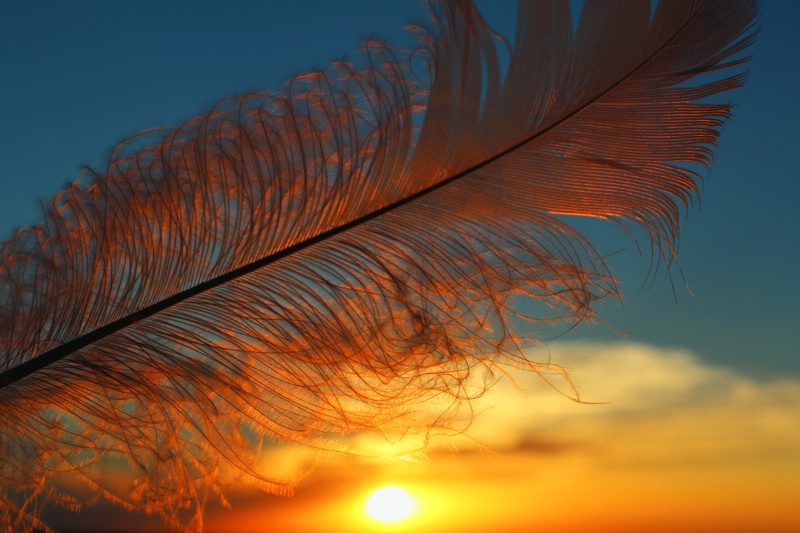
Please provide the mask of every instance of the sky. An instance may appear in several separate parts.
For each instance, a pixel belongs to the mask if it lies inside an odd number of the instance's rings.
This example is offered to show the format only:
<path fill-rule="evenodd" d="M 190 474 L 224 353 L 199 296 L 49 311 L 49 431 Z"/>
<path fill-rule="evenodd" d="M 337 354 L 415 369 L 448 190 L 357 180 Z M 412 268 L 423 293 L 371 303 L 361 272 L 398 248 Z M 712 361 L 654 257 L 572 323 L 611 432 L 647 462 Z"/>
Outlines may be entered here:
<path fill-rule="evenodd" d="M 531 376 L 515 376 L 525 393 L 502 381 L 485 399 L 487 411 L 475 423 L 461 453 L 452 452 L 450 443 L 435 444 L 424 460 L 410 463 L 325 455 L 291 498 L 244 493 L 232 496 L 233 509 L 210 508 L 206 531 L 425 530 L 482 531 L 487 524 L 505 523 L 508 531 L 536 526 L 545 531 L 663 530 L 788 531 L 800 526 L 800 516 L 790 508 L 800 493 L 800 355 L 796 337 L 800 217 L 800 164 L 797 159 L 800 76 L 793 59 L 800 51 L 800 3 L 790 0 L 766 0 L 762 6 L 759 34 L 745 87 L 721 97 L 735 102 L 734 117 L 724 129 L 714 166 L 704 186 L 701 203 L 690 211 L 681 239 L 678 270 L 650 272 L 650 256 L 642 257 L 618 231 L 594 224 L 582 224 L 621 281 L 624 304 L 601 304 L 600 317 L 610 326 L 582 325 L 549 342 L 551 359 L 569 370 L 583 399 L 597 404 L 575 404 Z M 13 2 L 1 0 L 0 14 L 0 236 L 39 220 L 40 204 L 81 175 L 81 166 L 101 167 L 114 144 L 141 129 L 178 124 L 206 110 L 217 98 L 253 90 L 279 91 L 288 77 L 355 53 L 361 39 L 375 36 L 401 45 L 409 43 L 402 27 L 422 17 L 418 0 L 324 2 L 311 0 L 248 2 Z M 404 484 L 418 499 L 420 510 L 410 521 L 382 529 L 364 518 L 360 508 L 369 491 L 385 483 Z M 108 510 L 101 506 L 77 517 L 54 512 L 51 520 L 65 531 L 108 526 Z M 509 1 L 479 2 L 489 22 L 503 34 L 513 30 L 514 5 Z M 149 520 L 128 516 L 118 531 L 151 528 Z"/>

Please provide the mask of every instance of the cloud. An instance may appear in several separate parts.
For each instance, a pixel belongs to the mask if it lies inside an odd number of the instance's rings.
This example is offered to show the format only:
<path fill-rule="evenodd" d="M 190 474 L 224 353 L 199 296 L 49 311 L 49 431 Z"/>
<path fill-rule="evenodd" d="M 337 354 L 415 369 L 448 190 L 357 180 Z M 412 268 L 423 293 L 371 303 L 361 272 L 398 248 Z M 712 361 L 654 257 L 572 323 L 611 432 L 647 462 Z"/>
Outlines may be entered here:
<path fill-rule="evenodd" d="M 541 453 L 595 453 L 601 449 L 605 456 L 620 456 L 629 461 L 649 459 L 671 460 L 675 458 L 701 460 L 712 456 L 718 458 L 745 453 L 790 453 L 800 449 L 800 425 L 796 422 L 800 407 L 800 379 L 756 380 L 728 368 L 706 365 L 688 350 L 657 347 L 628 342 L 606 343 L 571 342 L 551 344 L 549 361 L 564 366 L 584 403 L 579 403 L 553 391 L 553 385 L 568 393 L 569 385 L 556 373 L 540 376 L 519 371 L 500 381 L 475 405 L 480 414 L 466 435 L 475 441 L 499 453 L 523 449 Z"/>
<path fill-rule="evenodd" d="M 395 483 L 413 492 L 423 510 L 407 529 L 452 532 L 499 530 L 516 531 L 604 532 L 669 531 L 699 532 L 797 531 L 800 524 L 796 511 L 797 480 L 800 476 L 800 379 L 756 380 L 732 369 L 708 365 L 688 351 L 625 342 L 609 343 L 572 342 L 551 344 L 547 352 L 531 352 L 531 358 L 564 365 L 585 403 L 577 403 L 555 392 L 547 381 L 567 392 L 569 388 L 556 372 L 541 377 L 518 371 L 499 381 L 476 405 L 481 414 L 463 437 L 434 440 L 427 459 L 409 463 L 393 460 L 376 460 L 336 454 L 325 455 L 290 500 L 261 496 L 234 506 L 237 514 L 224 513 L 209 516 L 208 531 L 229 531 L 224 524 L 236 523 L 237 531 L 263 531 L 267 521 L 280 531 L 375 531 L 361 516 L 361 502 L 375 487 Z"/>
<path fill-rule="evenodd" d="M 421 512 L 405 529 L 461 533 L 468 531 L 651 532 L 762 531 L 787 532 L 800 530 L 796 504 L 800 474 L 800 379 L 755 379 L 730 368 L 709 365 L 687 350 L 657 347 L 629 342 L 564 342 L 530 353 L 531 359 L 560 364 L 567 370 L 584 404 L 553 391 L 553 386 L 569 394 L 569 385 L 556 371 L 539 376 L 521 371 L 499 380 L 474 406 L 480 414 L 464 436 L 434 440 L 426 458 L 410 462 L 374 459 L 332 453 L 314 457 L 316 465 L 291 498 L 272 496 L 244 487 L 228 493 L 232 509 L 212 505 L 205 519 L 207 532 L 322 531 L 335 532 L 377 531 L 363 513 L 363 503 L 371 491 L 388 483 L 405 487 L 419 500 Z M 269 449 L 265 461 L 278 465 L 290 475 L 310 466 L 307 449 Z M 87 515 L 75 515 L 76 522 L 61 522 L 84 530 Z M 102 504 L 92 511 L 101 518 L 106 507 Z M 106 524 L 107 517 L 93 523 Z"/>

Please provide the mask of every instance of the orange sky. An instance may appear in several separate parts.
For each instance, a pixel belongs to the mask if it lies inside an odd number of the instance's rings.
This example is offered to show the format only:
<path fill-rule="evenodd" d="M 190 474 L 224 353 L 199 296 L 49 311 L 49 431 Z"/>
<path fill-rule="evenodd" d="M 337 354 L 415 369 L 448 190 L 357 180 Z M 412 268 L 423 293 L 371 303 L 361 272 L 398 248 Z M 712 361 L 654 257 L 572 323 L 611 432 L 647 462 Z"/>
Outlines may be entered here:
<path fill-rule="evenodd" d="M 706 366 L 686 350 L 671 350 L 628 342 L 603 343 L 573 342 L 550 344 L 550 357 L 569 371 L 585 403 L 576 403 L 559 394 L 535 375 L 521 373 L 500 381 L 475 406 L 482 412 L 464 437 L 434 440 L 425 457 L 410 462 L 396 459 L 373 459 L 332 453 L 318 457 L 316 467 L 300 484 L 294 497 L 282 497 L 241 489 L 227 494 L 232 508 L 210 505 L 204 520 L 205 532 L 374 532 L 431 531 L 443 532 L 524 531 L 565 532 L 791 532 L 800 530 L 800 396 L 800 379 L 754 379 L 726 368 Z M 48 521 L 65 531 L 161 531 L 152 518 L 128 515 L 103 503 L 88 511 Z M 364 505 L 371 492 L 387 484 L 403 487 L 415 497 L 419 510 L 410 520 L 383 526 L 364 515 Z M 283 467 L 285 475 L 304 469 L 310 454 L 296 448 L 272 450 L 266 460 Z M 363 438 L 355 446 L 376 444 Z M 558 376 L 547 376 L 556 385 Z"/>
<path fill-rule="evenodd" d="M 525 395 L 504 380 L 481 402 L 488 407 L 468 433 L 494 451 L 493 455 L 467 450 L 455 453 L 448 449 L 453 440 L 436 443 L 426 459 L 412 463 L 332 455 L 324 457 L 291 499 L 253 494 L 233 496 L 234 510 L 211 510 L 205 525 L 208 532 L 321 531 L 576 531 L 698 531 L 800 531 L 800 437 L 800 382 L 787 380 L 757 381 L 725 369 L 704 366 L 686 351 L 658 349 L 631 343 L 604 344 L 571 343 L 551 345 L 553 360 L 568 366 L 585 401 L 607 403 L 577 404 L 561 396 L 535 378 L 516 375 Z M 377 524 L 363 515 L 363 504 L 371 491 L 388 483 L 404 487 L 418 500 L 419 513 L 405 522 L 389 526 Z"/>

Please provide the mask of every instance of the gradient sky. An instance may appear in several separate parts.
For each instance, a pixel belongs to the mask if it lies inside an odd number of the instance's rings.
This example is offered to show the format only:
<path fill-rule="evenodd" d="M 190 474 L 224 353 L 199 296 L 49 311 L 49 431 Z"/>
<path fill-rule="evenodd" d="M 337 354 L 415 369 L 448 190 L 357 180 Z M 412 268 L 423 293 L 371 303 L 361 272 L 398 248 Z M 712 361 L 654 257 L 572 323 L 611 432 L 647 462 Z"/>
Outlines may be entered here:
<path fill-rule="evenodd" d="M 607 457 L 630 456 L 665 487 L 657 494 L 674 494 L 678 505 L 690 505 L 715 479 L 728 489 L 713 498 L 741 524 L 749 523 L 722 500 L 753 496 L 736 488 L 730 478 L 739 466 L 769 486 L 767 473 L 799 467 L 800 453 L 788 454 L 791 443 L 798 444 L 800 363 L 797 333 L 800 286 L 795 277 L 800 258 L 800 165 L 798 161 L 800 70 L 795 66 L 800 49 L 800 1 L 767 0 L 762 7 L 761 28 L 746 87 L 721 97 L 735 101 L 734 118 L 724 129 L 717 158 L 699 205 L 689 215 L 681 242 L 678 262 L 694 296 L 685 289 L 679 271 L 649 273 L 650 261 L 615 230 L 587 224 L 600 252 L 613 253 L 608 263 L 622 282 L 624 305 L 603 304 L 600 317 L 627 337 L 623 338 L 600 326 L 581 326 L 554 341 L 553 357 L 575 371 L 584 396 L 612 368 L 620 383 L 618 389 L 596 389 L 597 401 L 614 402 L 614 392 L 622 391 L 616 405 L 635 405 L 623 414 L 616 407 L 595 418 L 584 405 L 550 418 L 536 407 L 558 400 L 533 386 L 524 414 L 542 424 L 509 420 L 511 443 L 485 443 L 508 459 L 502 464 L 477 454 L 469 459 L 477 475 L 501 480 L 503 470 L 537 471 L 540 483 L 534 491 L 562 521 L 557 497 L 573 495 L 579 479 L 589 486 L 608 473 L 609 489 L 586 512 L 603 514 L 630 481 L 624 468 L 603 473 L 595 447 L 585 447 L 610 431 L 631 436 L 625 448 L 615 439 L 605 440 Z M 144 128 L 177 124 L 206 110 L 217 98 L 252 90 L 280 90 L 287 77 L 354 53 L 361 39 L 374 36 L 402 45 L 409 43 L 402 26 L 422 16 L 418 0 L 170 2 L 1 1 L 0 9 L 0 235 L 39 220 L 39 200 L 47 201 L 66 183 L 79 179 L 81 166 L 101 167 L 114 143 Z M 282 517 L 335 505 L 328 491 L 341 484 L 337 497 L 359 488 L 345 478 L 338 459 L 326 459 L 294 500 L 263 504 Z M 438 480 L 445 492 L 462 474 L 431 474 L 435 468 L 468 462 L 434 451 L 429 462 L 408 467 L 400 477 Z M 503 34 L 513 28 L 514 6 L 508 1 L 478 1 L 489 21 Z M 759 452 L 779 463 L 768 465 L 709 461 L 717 445 L 733 458 Z M 696 470 L 670 459 L 666 442 L 683 442 Z M 713 436 L 700 438 L 706 451 L 685 444 L 712 420 L 722 427 Z M 641 367 L 664 379 L 652 389 L 640 388 Z M 531 482 L 503 481 L 509 495 L 524 495 Z M 725 420 L 734 427 L 738 416 L 741 441 L 723 438 Z M 800 482 L 783 481 L 786 490 L 771 499 L 800 495 Z M 645 415 L 657 412 L 675 415 L 661 426 Z M 398 468 L 358 463 L 365 473 Z M 680 355 L 685 373 L 662 363 Z M 664 394 L 649 403 L 640 400 L 659 386 Z M 694 487 L 681 495 L 669 484 L 688 486 Z M 528 442 L 535 451 L 527 454 L 519 442 Z M 464 493 L 464 498 L 481 498 L 480 492 Z M 762 438 L 744 439 L 745 429 Z M 653 496 L 646 487 L 640 497 Z"/>

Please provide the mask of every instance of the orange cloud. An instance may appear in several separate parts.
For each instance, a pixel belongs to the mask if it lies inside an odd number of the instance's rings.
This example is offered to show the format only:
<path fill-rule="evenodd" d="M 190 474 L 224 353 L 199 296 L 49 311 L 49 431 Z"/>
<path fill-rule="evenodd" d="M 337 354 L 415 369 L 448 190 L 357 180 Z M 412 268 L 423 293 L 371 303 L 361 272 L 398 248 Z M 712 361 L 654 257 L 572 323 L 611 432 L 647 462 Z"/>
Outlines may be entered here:
<path fill-rule="evenodd" d="M 572 402 L 535 376 L 519 373 L 501 381 L 475 405 L 482 412 L 465 437 L 433 441 L 426 460 L 410 463 L 332 455 L 322 458 L 316 471 L 301 484 L 294 499 L 263 498 L 241 510 L 210 516 L 208 531 L 234 531 L 221 525 L 232 516 L 240 516 L 239 531 L 263 531 L 267 520 L 278 531 L 577 531 L 775 531 L 796 531 L 800 525 L 795 501 L 800 492 L 800 379 L 755 380 L 729 369 L 705 365 L 687 351 L 627 343 L 598 343 L 575 342 L 550 345 L 551 360 L 567 367 L 583 400 L 594 404 Z M 360 507 L 371 490 L 388 483 L 403 486 L 417 498 L 421 509 L 417 517 L 388 529 L 366 520 Z M 455 443 L 462 451 L 451 450 Z"/>
<path fill-rule="evenodd" d="M 800 378 L 754 379 L 728 368 L 708 366 L 686 350 L 661 348 L 628 342 L 606 343 L 573 342 L 551 344 L 548 357 L 567 369 L 585 403 L 571 401 L 535 375 L 519 372 L 499 381 L 474 407 L 481 413 L 464 436 L 432 440 L 426 458 L 413 461 L 369 459 L 334 453 L 317 457 L 316 467 L 290 498 L 243 490 L 230 495 L 231 508 L 211 507 L 204 522 L 206 532 L 399 532 L 403 531 L 476 532 L 492 531 L 599 532 L 703 532 L 800 531 L 796 502 L 800 494 Z M 370 520 L 364 513 L 365 500 L 374 489 L 391 484 L 406 488 L 418 502 L 418 514 L 390 526 Z M 309 467 L 308 450 L 273 449 L 264 460 L 285 466 L 287 478 Z M 388 445 L 362 435 L 349 443 L 354 446 L 375 448 Z M 127 530 L 147 530 L 133 520 L 114 520 Z M 544 377 L 567 392 L 569 388 L 555 373 Z M 85 531 L 89 519 L 84 515 L 76 527 Z M 107 518 L 97 530 L 108 530 Z M 95 511 L 103 516 L 103 505 Z"/>

